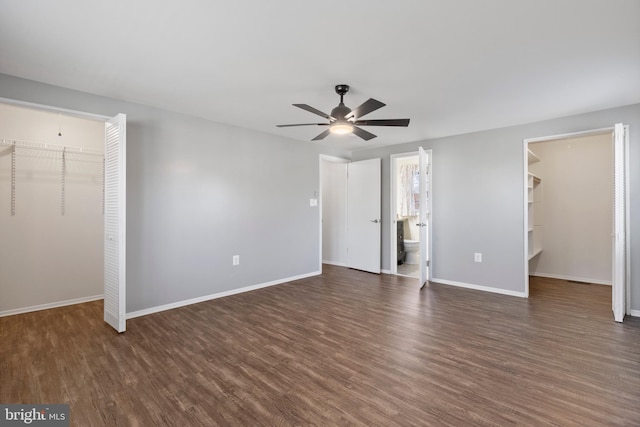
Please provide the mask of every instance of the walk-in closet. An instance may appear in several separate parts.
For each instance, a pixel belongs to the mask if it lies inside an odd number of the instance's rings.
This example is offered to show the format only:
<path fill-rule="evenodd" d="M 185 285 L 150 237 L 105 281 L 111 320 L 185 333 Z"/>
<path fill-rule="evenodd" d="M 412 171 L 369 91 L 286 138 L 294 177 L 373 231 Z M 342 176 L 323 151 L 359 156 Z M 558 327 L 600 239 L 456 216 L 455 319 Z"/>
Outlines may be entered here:
<path fill-rule="evenodd" d="M 529 197 L 529 271 L 531 275 L 580 282 L 611 285 L 612 276 L 613 188 L 613 145 L 611 131 L 598 134 L 558 139 L 527 144 L 533 159 L 529 165 L 530 192 Z"/>
<path fill-rule="evenodd" d="M 103 181 L 105 128 L 104 121 L 96 120 L 0 102 L 0 316 L 15 314 L 102 298 L 104 278 L 104 185 Z"/>

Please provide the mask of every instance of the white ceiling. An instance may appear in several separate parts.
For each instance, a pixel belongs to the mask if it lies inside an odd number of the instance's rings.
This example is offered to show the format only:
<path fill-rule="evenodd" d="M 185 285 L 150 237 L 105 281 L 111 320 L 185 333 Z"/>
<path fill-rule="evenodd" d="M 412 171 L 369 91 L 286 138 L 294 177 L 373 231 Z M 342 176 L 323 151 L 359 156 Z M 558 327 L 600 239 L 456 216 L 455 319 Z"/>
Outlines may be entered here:
<path fill-rule="evenodd" d="M 412 118 L 409 128 L 365 128 L 379 136 L 367 143 L 354 136 L 330 136 L 320 143 L 356 149 L 414 141 L 553 118 L 640 102 L 640 0 L 447 0 L 385 1 L 217 0 L 113 0 L 106 2 L 79 0 L 0 0 L 0 72 L 64 87 L 153 106 L 308 142 L 324 129 L 318 127 L 276 128 L 275 124 L 316 122 L 324 119 L 294 107 L 291 103 L 305 103 L 328 113 L 339 102 L 333 86 L 343 82 L 353 87 L 344 102 L 353 108 L 371 97 L 388 104 L 366 118 Z"/>

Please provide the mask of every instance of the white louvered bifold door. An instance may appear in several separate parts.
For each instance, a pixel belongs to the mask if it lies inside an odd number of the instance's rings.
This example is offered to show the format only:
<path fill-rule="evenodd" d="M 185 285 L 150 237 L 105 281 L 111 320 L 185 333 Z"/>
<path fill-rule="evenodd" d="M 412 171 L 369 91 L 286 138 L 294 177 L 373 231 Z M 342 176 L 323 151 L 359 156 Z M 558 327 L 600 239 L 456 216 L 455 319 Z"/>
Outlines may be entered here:
<path fill-rule="evenodd" d="M 613 242 L 613 277 L 612 296 L 614 319 L 617 322 L 622 322 L 624 318 L 626 309 L 626 233 L 625 214 L 626 210 L 625 201 L 625 128 L 623 124 L 616 124 L 614 130 L 614 211 L 613 215 L 614 219 Z"/>
<path fill-rule="evenodd" d="M 105 146 L 104 207 L 105 240 L 104 251 L 104 320 L 119 332 L 125 332 L 126 326 L 126 228 L 126 115 L 119 114 L 105 123 Z"/>

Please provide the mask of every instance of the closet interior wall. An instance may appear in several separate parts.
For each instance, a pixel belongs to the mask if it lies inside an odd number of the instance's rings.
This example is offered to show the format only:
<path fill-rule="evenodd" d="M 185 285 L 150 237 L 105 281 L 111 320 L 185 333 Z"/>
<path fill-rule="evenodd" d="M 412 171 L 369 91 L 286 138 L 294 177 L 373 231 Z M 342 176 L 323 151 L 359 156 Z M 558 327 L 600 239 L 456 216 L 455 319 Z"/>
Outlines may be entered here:
<path fill-rule="evenodd" d="M 14 314 L 101 298 L 103 293 L 103 156 L 94 154 L 104 152 L 104 122 L 0 103 L 0 137 L 4 142 L 0 147 L 0 261 L 0 316 Z M 16 146 L 6 145 L 16 140 Z M 49 148 L 36 148 L 48 144 Z M 60 147 L 70 147 L 63 151 Z"/>

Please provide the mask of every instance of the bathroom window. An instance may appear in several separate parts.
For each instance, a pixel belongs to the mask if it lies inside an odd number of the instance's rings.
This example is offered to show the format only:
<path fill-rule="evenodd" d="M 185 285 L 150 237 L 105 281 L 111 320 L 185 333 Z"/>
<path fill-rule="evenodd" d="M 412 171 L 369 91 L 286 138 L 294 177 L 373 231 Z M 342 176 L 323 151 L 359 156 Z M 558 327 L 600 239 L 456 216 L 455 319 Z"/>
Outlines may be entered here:
<path fill-rule="evenodd" d="M 402 164 L 400 170 L 400 188 L 399 201 L 400 207 L 399 212 L 400 216 L 405 217 L 417 216 L 419 213 L 419 168 L 417 164 Z"/>
<path fill-rule="evenodd" d="M 419 186 L 419 182 L 420 180 L 419 171 L 417 170 L 413 172 L 412 185 L 412 195 L 413 207 L 414 215 L 418 215 L 420 207 Z"/>

